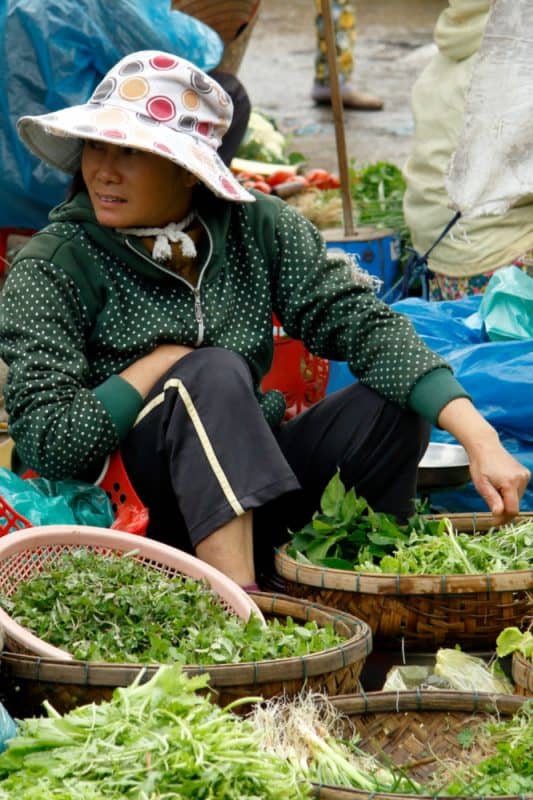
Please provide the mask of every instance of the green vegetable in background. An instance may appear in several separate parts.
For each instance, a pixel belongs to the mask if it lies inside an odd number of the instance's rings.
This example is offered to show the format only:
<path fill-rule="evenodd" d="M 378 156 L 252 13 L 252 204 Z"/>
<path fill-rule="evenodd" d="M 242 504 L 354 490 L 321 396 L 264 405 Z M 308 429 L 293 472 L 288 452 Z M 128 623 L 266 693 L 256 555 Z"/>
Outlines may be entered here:
<path fill-rule="evenodd" d="M 208 684 L 208 674 L 189 678 L 176 666 L 160 668 L 149 682 L 139 685 L 140 677 L 129 687 L 115 690 L 111 701 L 83 706 L 61 717 L 45 702 L 48 717 L 22 720 L 19 733 L 0 757 L 0 800 L 122 800 L 129 798 L 133 800 L 210 800 L 259 800 L 302 800 L 309 796 L 309 789 L 286 760 L 262 750 L 260 736 L 251 723 L 216 706 L 200 693 Z"/>
<path fill-rule="evenodd" d="M 411 245 L 411 237 L 410 232 L 406 224 L 403 209 L 403 199 L 406 187 L 405 179 L 400 168 L 391 163 L 380 161 L 358 169 L 352 164 L 350 168 L 350 187 L 358 223 L 364 225 L 374 225 L 380 228 L 388 228 L 399 233 L 401 244 L 401 262 L 407 258 L 407 250 Z"/>
<path fill-rule="evenodd" d="M 0 597 L 0 603 L 13 618 L 46 642 L 69 652 L 77 659 L 114 662 L 203 664 L 233 663 L 300 656 L 334 647 L 343 640 L 330 625 L 319 627 L 313 620 L 300 625 L 289 617 L 283 622 L 274 618 L 264 627 L 255 615 L 247 621 L 228 613 L 215 593 L 205 583 L 179 575 L 170 577 L 159 571 L 142 565 L 133 556 L 104 555 L 81 549 L 60 556 L 37 575 L 19 585 L 11 598 Z"/>
<path fill-rule="evenodd" d="M 498 636 L 496 642 L 496 652 L 499 657 L 504 657 L 516 651 L 520 652 L 525 658 L 533 661 L 533 635 L 530 629 L 522 633 L 517 627 L 506 627 Z"/>

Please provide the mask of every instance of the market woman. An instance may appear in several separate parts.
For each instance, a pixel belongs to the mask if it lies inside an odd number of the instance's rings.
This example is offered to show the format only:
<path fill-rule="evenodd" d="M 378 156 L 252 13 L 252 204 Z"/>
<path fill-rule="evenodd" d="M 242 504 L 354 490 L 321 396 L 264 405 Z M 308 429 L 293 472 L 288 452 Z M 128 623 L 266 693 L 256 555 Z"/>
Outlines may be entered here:
<path fill-rule="evenodd" d="M 427 444 L 430 421 L 450 431 L 467 448 L 474 484 L 501 521 L 516 514 L 530 474 L 501 445 L 494 429 L 480 416 L 444 361 L 420 342 L 409 321 L 376 299 L 367 276 L 343 258 L 329 258 L 318 231 L 284 201 L 244 190 L 219 158 L 216 150 L 232 116 L 231 101 L 219 85 L 188 62 L 165 53 L 143 51 L 124 58 L 108 73 L 87 104 L 19 121 L 19 131 L 25 144 L 44 161 L 75 175 L 71 198 L 52 212 L 50 224 L 27 244 L 14 261 L 6 283 L 0 321 L 0 354 L 10 366 L 5 400 L 19 460 L 47 478 L 94 478 L 106 456 L 120 446 L 130 479 L 151 513 L 150 535 L 197 554 L 245 587 L 255 586 L 257 576 L 268 571 L 273 545 L 310 518 L 330 477 L 340 468 L 341 477 L 375 508 L 405 518 L 412 510 L 418 462 Z M 320 357 L 347 361 L 360 381 L 325 399 L 291 421 L 283 423 L 284 400 L 279 392 L 260 393 L 260 381 L 270 367 L 273 351 L 272 312 L 290 335 Z"/>

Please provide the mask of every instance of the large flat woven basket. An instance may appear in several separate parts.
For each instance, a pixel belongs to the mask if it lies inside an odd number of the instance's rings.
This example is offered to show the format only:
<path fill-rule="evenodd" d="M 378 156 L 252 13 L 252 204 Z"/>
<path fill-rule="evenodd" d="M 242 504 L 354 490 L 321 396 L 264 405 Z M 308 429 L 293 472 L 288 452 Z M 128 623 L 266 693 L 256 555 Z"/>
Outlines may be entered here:
<path fill-rule="evenodd" d="M 192 674 L 209 673 L 213 699 L 223 707 L 237 698 L 260 695 L 266 699 L 279 694 L 294 695 L 304 687 L 334 695 L 357 692 L 360 688 L 359 679 L 365 660 L 372 647 L 372 635 L 368 625 L 350 615 L 303 600 L 270 593 L 255 593 L 252 597 L 267 620 L 276 618 L 284 622 L 289 616 L 299 624 L 314 620 L 319 627 L 331 624 L 336 632 L 345 638 L 339 646 L 304 656 L 235 664 L 220 664 L 205 666 L 191 665 L 184 667 L 185 672 Z M 156 670 L 158 665 L 115 664 L 42 658 L 31 655 L 4 651 L 0 658 L 0 699 L 12 715 L 19 718 L 42 713 L 41 704 L 46 698 L 61 714 L 81 704 L 109 699 L 115 687 L 129 685 L 141 671 L 146 681 Z"/>
<path fill-rule="evenodd" d="M 516 693 L 524 696 L 533 697 L 533 662 L 529 659 L 525 658 L 520 652 L 514 652 L 512 658 L 512 676 L 514 683 Z"/>
<path fill-rule="evenodd" d="M 39 574 L 43 566 L 49 565 L 62 553 L 72 552 L 81 548 L 103 555 L 132 553 L 133 558 L 147 568 L 158 570 L 169 576 L 180 575 L 206 581 L 217 595 L 222 606 L 230 613 L 247 620 L 252 612 L 261 618 L 261 611 L 251 597 L 244 590 L 218 570 L 189 554 L 151 539 L 128 533 L 88 526 L 55 525 L 31 528 L 10 534 L 0 539 L 0 592 L 5 596 L 11 596 L 20 584 Z M 61 659 L 71 659 L 70 653 L 46 643 L 15 621 L 0 607 L 0 627 L 4 632 L 4 648 L 9 651 Z"/>
<path fill-rule="evenodd" d="M 353 728 L 351 732 L 347 725 L 346 736 L 353 735 L 353 729 L 362 737 L 358 745 L 371 754 L 384 756 L 397 766 L 402 767 L 410 777 L 422 783 L 427 781 L 444 760 L 464 758 L 459 733 L 492 716 L 509 717 L 517 711 L 526 699 L 511 695 L 490 695 L 448 691 L 427 690 L 414 692 L 382 692 L 331 698 L 333 705 L 348 717 Z M 322 786 L 315 786 L 315 797 L 325 800 L 397 800 L 410 797 L 422 800 L 438 800 L 439 796 L 386 793 L 372 793 L 361 790 Z M 517 796 L 508 796 L 504 800 L 518 800 Z M 495 800 L 487 796 L 482 800 Z"/>
<path fill-rule="evenodd" d="M 345 611 L 368 622 L 372 629 L 376 649 L 408 649 L 414 651 L 430 651 L 439 647 L 460 645 L 464 649 L 477 651 L 492 650 L 498 635 L 506 626 L 519 625 L 531 612 L 533 605 L 533 569 L 489 574 L 469 575 L 395 575 L 362 573 L 303 564 L 289 557 L 284 546 L 276 553 L 276 571 L 283 580 L 283 591 L 292 596 L 300 597 Z M 495 524 L 491 514 L 465 515 L 449 514 L 457 530 L 487 530 Z M 521 519 L 533 516 L 522 513 Z"/>

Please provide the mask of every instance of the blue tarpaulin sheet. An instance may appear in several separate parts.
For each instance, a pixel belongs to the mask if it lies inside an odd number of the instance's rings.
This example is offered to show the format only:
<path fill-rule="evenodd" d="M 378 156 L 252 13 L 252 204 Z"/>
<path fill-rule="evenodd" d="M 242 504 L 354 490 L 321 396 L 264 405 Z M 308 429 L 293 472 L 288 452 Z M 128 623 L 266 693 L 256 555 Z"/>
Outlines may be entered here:
<path fill-rule="evenodd" d="M 407 315 L 423 340 L 452 365 L 455 375 L 469 393 L 479 411 L 497 430 L 503 444 L 513 455 L 533 472 L 533 339 L 489 342 L 480 313 L 481 295 L 448 302 L 430 302 L 416 298 L 408 298 L 392 305 L 393 309 Z M 486 505 L 470 482 L 460 489 L 435 491 L 431 493 L 431 503 L 447 511 L 487 511 Z M 328 385 L 328 394 L 355 380 L 344 362 L 330 363 L 330 379 Z M 529 485 L 523 498 L 521 510 L 533 512 L 533 485 Z M 431 441 L 448 442 L 455 441 L 448 433 L 434 428 Z"/>

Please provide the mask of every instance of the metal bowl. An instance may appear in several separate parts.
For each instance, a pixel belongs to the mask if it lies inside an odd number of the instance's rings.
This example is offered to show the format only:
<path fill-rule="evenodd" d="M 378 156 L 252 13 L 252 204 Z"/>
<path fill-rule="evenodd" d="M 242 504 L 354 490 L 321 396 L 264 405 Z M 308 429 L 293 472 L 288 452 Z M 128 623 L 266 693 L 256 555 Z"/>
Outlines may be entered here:
<path fill-rule="evenodd" d="M 448 488 L 457 487 L 468 483 L 470 479 L 469 464 L 467 453 L 460 444 L 439 443 L 431 442 L 418 465 L 418 488 Z"/>

